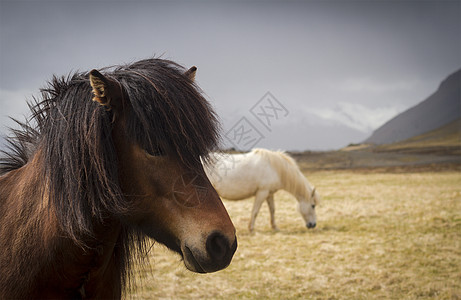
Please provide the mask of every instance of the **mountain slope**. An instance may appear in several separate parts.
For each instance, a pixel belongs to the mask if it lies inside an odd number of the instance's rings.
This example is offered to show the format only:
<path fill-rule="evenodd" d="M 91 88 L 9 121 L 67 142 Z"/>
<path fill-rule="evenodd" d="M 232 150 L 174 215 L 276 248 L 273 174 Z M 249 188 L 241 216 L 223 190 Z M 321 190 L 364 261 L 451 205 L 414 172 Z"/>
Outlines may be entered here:
<path fill-rule="evenodd" d="M 444 155 L 461 155 L 461 118 L 458 119 L 434 130 L 425 133 L 396 143 L 380 145 L 373 148 L 373 151 L 378 152 L 387 152 L 410 153 L 420 153 Z"/>
<path fill-rule="evenodd" d="M 404 140 L 427 132 L 443 126 L 461 117 L 461 70 L 458 70 L 443 81 L 436 92 L 422 102 L 395 117 L 376 130 L 364 143 L 375 144 L 389 144 Z"/>

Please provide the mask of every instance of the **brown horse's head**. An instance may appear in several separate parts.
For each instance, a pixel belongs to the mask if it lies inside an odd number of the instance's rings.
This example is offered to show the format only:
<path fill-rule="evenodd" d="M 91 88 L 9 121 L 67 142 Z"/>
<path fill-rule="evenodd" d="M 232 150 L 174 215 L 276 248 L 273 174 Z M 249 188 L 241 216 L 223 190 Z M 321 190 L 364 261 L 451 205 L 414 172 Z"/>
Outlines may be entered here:
<path fill-rule="evenodd" d="M 195 272 L 213 272 L 226 267 L 230 262 L 237 246 L 235 229 L 219 197 L 206 176 L 199 159 L 205 156 L 216 141 L 216 126 L 213 111 L 194 86 L 195 67 L 185 72 L 176 66 L 172 72 L 171 66 L 155 64 L 149 66 L 149 61 L 145 61 L 143 65 L 106 75 L 94 70 L 90 72 L 90 80 L 95 100 L 112 112 L 113 123 L 112 137 L 117 157 L 119 182 L 123 196 L 129 204 L 126 212 L 121 216 L 122 222 L 138 228 L 144 233 L 167 246 L 181 255 L 187 268 Z M 148 90 L 138 87 L 141 81 Z"/>

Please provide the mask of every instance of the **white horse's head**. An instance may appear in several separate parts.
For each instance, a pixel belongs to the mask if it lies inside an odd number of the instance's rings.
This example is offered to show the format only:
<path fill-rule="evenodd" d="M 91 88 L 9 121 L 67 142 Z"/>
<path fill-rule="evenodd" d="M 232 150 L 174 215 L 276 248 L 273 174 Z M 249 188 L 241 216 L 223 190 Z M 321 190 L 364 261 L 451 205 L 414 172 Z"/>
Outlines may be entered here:
<path fill-rule="evenodd" d="M 300 213 L 305 221 L 306 225 L 306 227 L 310 229 L 316 227 L 316 213 L 315 209 L 316 205 L 319 203 L 319 197 L 316 191 L 315 186 L 312 190 L 310 197 L 309 196 L 307 200 L 305 196 L 298 196 L 299 209 Z"/>

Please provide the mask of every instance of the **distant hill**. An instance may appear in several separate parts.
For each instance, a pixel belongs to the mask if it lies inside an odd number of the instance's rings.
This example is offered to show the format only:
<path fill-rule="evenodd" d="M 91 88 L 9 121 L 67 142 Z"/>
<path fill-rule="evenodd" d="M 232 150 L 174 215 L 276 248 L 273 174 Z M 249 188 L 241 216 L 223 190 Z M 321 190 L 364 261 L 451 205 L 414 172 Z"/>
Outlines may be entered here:
<path fill-rule="evenodd" d="M 396 143 L 379 145 L 373 148 L 373 151 L 378 152 L 388 152 L 429 154 L 446 155 L 461 155 L 461 117 L 456 120 L 436 129 L 414 137 Z"/>
<path fill-rule="evenodd" d="M 461 171 L 461 118 L 458 119 L 434 130 L 425 133 L 396 143 L 390 144 L 375 145 L 367 144 L 351 144 L 346 147 L 336 151 L 315 151 L 291 152 L 291 154 L 296 160 L 303 171 L 324 170 L 359 169 L 370 171 L 387 171 L 398 172 L 431 171 L 452 170 Z"/>
<path fill-rule="evenodd" d="M 371 144 L 389 144 L 401 141 L 423 134 L 441 127 L 460 118 L 461 118 L 461 70 L 458 70 L 443 81 L 436 92 L 422 102 L 395 117 L 376 130 L 364 143 Z"/>

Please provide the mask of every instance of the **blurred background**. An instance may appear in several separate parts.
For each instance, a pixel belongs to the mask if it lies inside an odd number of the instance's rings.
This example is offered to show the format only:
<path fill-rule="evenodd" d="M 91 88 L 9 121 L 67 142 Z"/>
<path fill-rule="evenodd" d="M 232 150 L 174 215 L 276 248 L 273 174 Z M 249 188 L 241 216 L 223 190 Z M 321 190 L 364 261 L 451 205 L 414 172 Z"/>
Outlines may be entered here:
<path fill-rule="evenodd" d="M 387 121 L 425 100 L 437 91 L 441 82 L 461 68 L 461 9 L 458 1 L 185 1 L 0 1 L 0 135 L 8 135 L 7 127 L 15 125 L 7 116 L 20 119 L 29 114 L 25 99 L 31 99 L 53 74 L 60 75 L 131 62 L 155 56 L 176 61 L 187 68 L 193 65 L 198 67 L 196 80 L 216 109 L 223 126 L 223 148 L 244 148 L 252 146 L 298 151 L 309 150 L 330 150 L 364 142 Z M 429 109 L 431 117 L 449 121 L 439 109 L 452 111 L 459 119 L 459 87 L 458 98 L 451 96 L 452 108 L 442 104 Z M 243 145 L 232 139 L 237 128 L 254 130 L 259 134 L 254 143 Z M 455 78 L 454 85 L 460 87 L 459 79 Z M 420 119 L 431 119 L 424 115 Z"/>
<path fill-rule="evenodd" d="M 316 228 L 308 230 L 298 214 L 294 198 L 283 192 L 276 194 L 276 216 L 281 232 L 271 231 L 268 209 L 261 209 L 254 235 L 247 230 L 253 201 L 223 201 L 237 230 L 239 247 L 228 269 L 208 275 L 199 275 L 187 271 L 177 256 L 167 251 L 158 242 L 149 251 L 148 268 L 134 270 L 139 288 L 127 291 L 127 298 L 144 299 L 461 299 L 461 105 L 461 1 L 385 1 L 176 1 L 42 1 L 0 0 L 0 150 L 5 149 L 5 136 L 14 124 L 7 116 L 23 120 L 29 113 L 25 99 L 32 99 L 52 76 L 128 63 L 155 56 L 175 61 L 187 67 L 198 66 L 196 80 L 216 110 L 222 122 L 222 148 L 246 151 L 252 147 L 288 150 L 321 197 Z"/>

